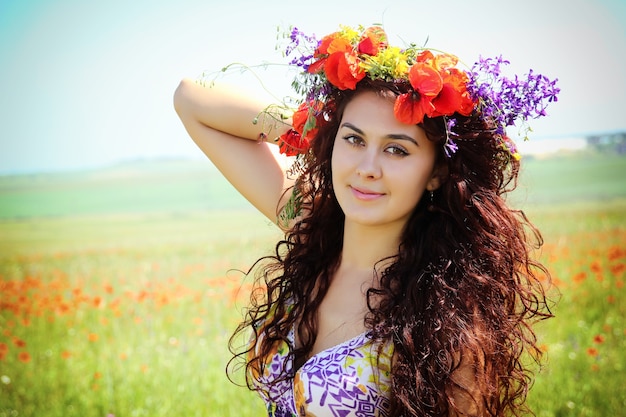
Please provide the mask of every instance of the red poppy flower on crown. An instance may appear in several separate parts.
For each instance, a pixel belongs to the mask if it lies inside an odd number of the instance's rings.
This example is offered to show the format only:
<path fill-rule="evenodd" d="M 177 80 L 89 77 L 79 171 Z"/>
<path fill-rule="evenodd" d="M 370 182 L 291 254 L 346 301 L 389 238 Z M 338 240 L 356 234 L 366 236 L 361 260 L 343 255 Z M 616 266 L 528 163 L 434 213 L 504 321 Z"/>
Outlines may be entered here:
<path fill-rule="evenodd" d="M 387 38 L 385 32 L 379 27 L 369 27 L 357 38 L 343 32 L 336 32 L 323 38 L 313 56 L 319 59 L 308 67 L 308 72 L 315 74 L 322 71 L 330 83 L 341 90 L 356 89 L 356 84 L 366 76 L 366 70 L 361 66 L 362 58 L 358 55 L 373 56 L 380 50 L 387 46 Z"/>
<path fill-rule="evenodd" d="M 315 102 L 305 102 L 299 105 L 298 109 L 294 113 L 292 117 L 292 126 L 294 127 L 278 138 L 279 151 L 287 156 L 295 156 L 305 152 L 310 147 L 310 142 L 315 136 L 323 120 L 321 114 L 322 104 L 319 100 Z"/>
<path fill-rule="evenodd" d="M 288 36 L 289 43 L 285 51 L 286 56 L 299 52 L 301 56 L 295 56 L 290 63 L 303 69 L 292 84 L 297 92 L 305 95 L 303 102 L 293 115 L 293 128 L 278 139 L 282 152 L 292 156 L 306 152 L 320 125 L 325 122 L 324 114 L 330 111 L 328 107 L 334 90 L 355 90 L 359 82 L 367 77 L 372 80 L 381 80 L 410 86 L 406 92 L 397 96 L 394 105 L 394 114 L 399 121 L 408 124 L 421 124 L 426 116 L 431 118 L 445 116 L 447 133 L 446 152 L 449 156 L 457 150 L 454 140 L 455 115 L 469 116 L 474 112 L 496 125 L 496 133 L 502 137 L 501 141 L 514 157 L 518 157 L 511 140 L 506 135 L 505 128 L 520 118 L 524 124 L 527 119 L 544 116 L 547 103 L 557 99 L 556 81 L 530 71 L 525 78 L 516 76 L 512 81 L 501 74 L 500 65 L 509 63 L 500 57 L 496 59 L 480 59 L 468 72 L 457 67 L 459 59 L 453 55 L 411 45 L 405 48 L 390 46 L 385 31 L 379 26 L 353 28 L 342 25 L 339 30 L 324 37 L 319 41 L 293 27 Z"/>

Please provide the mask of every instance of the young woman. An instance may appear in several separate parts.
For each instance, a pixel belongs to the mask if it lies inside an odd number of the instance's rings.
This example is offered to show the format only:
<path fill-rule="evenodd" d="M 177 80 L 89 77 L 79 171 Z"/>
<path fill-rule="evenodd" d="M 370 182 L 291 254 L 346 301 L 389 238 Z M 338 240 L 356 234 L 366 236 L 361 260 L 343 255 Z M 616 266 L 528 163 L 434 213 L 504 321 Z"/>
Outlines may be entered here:
<path fill-rule="evenodd" d="M 301 66 L 298 91 L 303 93 L 300 107 L 291 114 L 282 107 L 258 102 L 228 86 L 183 80 L 175 93 L 175 107 L 190 136 L 233 185 L 266 216 L 285 230 L 285 238 L 277 244 L 276 253 L 255 266 L 264 294 L 253 298 L 245 320 L 236 333 L 251 333 L 250 346 L 234 355 L 244 361 L 249 388 L 257 390 L 266 401 L 269 416 L 497 416 L 522 413 L 532 374 L 527 361 L 541 356 L 531 326 L 534 320 L 550 316 L 541 282 L 549 274 L 531 255 L 532 244 L 541 244 L 540 235 L 521 212 L 508 207 L 503 195 L 515 187 L 520 161 L 504 129 L 515 121 L 545 114 L 545 104 L 556 99 L 556 83 L 536 74 L 515 82 L 501 76 L 502 59 L 482 60 L 471 70 L 462 70 L 454 56 L 412 46 L 404 49 L 389 46 L 383 28 L 344 28 L 317 41 L 293 30 L 288 51 L 303 51 L 308 41 L 312 53 L 296 57 L 291 64 Z M 277 142 L 282 152 L 296 157 L 295 168 L 284 170 L 270 142 Z"/>

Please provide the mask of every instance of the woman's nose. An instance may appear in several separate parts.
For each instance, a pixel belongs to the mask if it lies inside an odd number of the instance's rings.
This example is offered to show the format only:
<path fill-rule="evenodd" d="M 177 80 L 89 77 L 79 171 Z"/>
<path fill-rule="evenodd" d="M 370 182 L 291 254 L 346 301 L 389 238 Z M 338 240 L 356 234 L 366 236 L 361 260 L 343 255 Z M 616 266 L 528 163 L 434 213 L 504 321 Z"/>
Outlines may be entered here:
<path fill-rule="evenodd" d="M 358 175 L 364 177 L 373 179 L 380 177 L 382 173 L 378 154 L 374 150 L 366 149 L 365 152 L 362 152 L 356 169 Z"/>

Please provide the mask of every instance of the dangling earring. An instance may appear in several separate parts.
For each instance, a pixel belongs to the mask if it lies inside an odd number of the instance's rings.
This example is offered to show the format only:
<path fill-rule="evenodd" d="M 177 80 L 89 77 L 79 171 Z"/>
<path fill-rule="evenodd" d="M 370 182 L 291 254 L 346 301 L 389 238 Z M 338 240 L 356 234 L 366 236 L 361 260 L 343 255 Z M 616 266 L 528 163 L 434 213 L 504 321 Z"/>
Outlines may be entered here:
<path fill-rule="evenodd" d="M 434 190 L 430 190 L 430 202 L 427 208 L 428 211 L 433 212 L 435 211 L 434 198 Z"/>

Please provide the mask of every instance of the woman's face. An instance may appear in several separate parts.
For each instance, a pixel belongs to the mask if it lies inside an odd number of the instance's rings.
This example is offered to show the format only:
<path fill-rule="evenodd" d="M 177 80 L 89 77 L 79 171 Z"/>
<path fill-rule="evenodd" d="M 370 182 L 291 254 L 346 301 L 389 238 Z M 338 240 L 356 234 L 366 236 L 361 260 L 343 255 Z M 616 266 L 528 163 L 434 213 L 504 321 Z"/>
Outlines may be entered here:
<path fill-rule="evenodd" d="M 425 191 L 435 190 L 439 185 L 439 179 L 435 174 L 435 165 L 436 153 L 435 144 L 427 138 L 421 127 L 400 123 L 394 116 L 392 99 L 382 97 L 373 92 L 364 92 L 356 95 L 347 105 L 344 111 L 334 143 L 331 163 L 334 192 L 348 222 L 371 226 L 395 226 L 402 229 Z"/>

